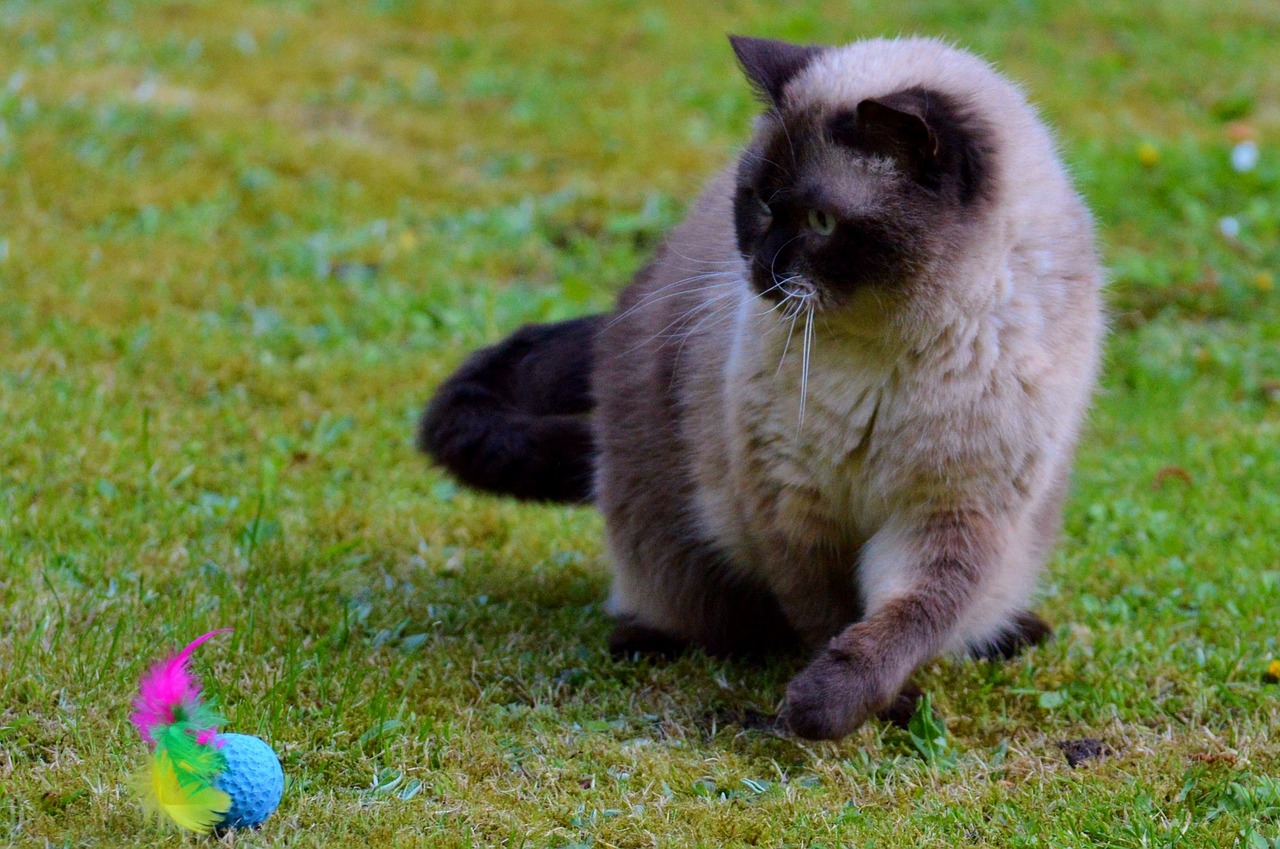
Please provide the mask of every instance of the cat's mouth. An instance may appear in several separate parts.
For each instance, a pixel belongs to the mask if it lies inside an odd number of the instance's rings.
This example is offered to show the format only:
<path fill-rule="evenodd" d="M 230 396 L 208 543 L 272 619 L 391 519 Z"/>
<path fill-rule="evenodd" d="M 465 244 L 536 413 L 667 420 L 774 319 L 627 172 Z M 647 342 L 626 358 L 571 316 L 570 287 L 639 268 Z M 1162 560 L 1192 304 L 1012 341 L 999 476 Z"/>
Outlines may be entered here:
<path fill-rule="evenodd" d="M 802 273 L 775 277 L 773 283 L 761 291 L 760 295 L 774 303 L 774 308 L 788 317 L 815 308 L 819 300 L 819 287 Z"/>

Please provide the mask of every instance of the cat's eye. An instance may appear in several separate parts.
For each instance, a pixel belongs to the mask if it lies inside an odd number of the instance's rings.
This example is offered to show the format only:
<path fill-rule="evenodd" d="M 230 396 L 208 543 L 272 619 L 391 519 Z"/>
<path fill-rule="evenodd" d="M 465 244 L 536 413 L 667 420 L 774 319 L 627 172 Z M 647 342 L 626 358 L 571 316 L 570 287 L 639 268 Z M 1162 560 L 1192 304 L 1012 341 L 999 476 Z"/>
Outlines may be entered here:
<path fill-rule="evenodd" d="M 834 216 L 829 213 L 822 210 L 812 209 L 808 213 L 808 224 L 809 228 L 820 235 L 826 236 L 832 234 L 836 227 L 836 220 Z"/>
<path fill-rule="evenodd" d="M 758 194 L 754 194 L 755 199 L 763 215 L 768 217 L 772 217 L 773 211 L 769 204 Z"/>

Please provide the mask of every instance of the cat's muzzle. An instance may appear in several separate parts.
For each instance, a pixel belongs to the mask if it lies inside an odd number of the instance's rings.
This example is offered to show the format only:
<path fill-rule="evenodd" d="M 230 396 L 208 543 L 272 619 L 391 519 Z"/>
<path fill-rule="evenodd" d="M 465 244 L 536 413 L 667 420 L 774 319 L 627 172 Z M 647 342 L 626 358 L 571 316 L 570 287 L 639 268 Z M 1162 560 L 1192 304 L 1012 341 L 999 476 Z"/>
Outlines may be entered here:
<path fill-rule="evenodd" d="M 776 305 L 786 305 L 785 309 L 789 312 L 793 309 L 805 309 L 816 305 L 819 289 L 815 282 L 806 276 L 798 273 L 774 274 L 756 274 L 752 282 L 758 294 Z"/>

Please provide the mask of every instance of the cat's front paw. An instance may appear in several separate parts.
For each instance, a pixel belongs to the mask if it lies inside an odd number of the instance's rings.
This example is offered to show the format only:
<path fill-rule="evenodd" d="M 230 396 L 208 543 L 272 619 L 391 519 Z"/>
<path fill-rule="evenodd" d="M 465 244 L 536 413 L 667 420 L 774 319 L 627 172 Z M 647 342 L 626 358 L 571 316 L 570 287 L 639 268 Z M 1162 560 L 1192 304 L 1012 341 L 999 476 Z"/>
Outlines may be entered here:
<path fill-rule="evenodd" d="M 870 664 L 858 654 L 835 648 L 828 648 L 789 683 L 782 715 L 785 725 L 798 735 L 810 739 L 838 739 L 852 732 L 868 718 L 886 707 L 892 699 L 884 695 L 884 689 Z"/>

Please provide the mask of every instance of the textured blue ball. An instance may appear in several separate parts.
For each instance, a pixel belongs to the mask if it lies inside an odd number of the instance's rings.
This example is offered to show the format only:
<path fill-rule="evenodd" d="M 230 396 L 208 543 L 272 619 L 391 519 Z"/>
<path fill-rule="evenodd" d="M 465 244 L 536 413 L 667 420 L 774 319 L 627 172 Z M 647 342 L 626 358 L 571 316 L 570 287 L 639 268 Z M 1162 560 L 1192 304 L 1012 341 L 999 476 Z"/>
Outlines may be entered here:
<path fill-rule="evenodd" d="M 217 735 L 221 744 L 220 751 L 226 759 L 226 769 L 214 779 L 215 786 L 227 793 L 231 799 L 231 806 L 219 827 L 224 828 L 241 828 L 258 826 L 276 810 L 283 794 L 284 776 L 278 757 L 268 744 L 254 736 L 231 733 Z"/>

